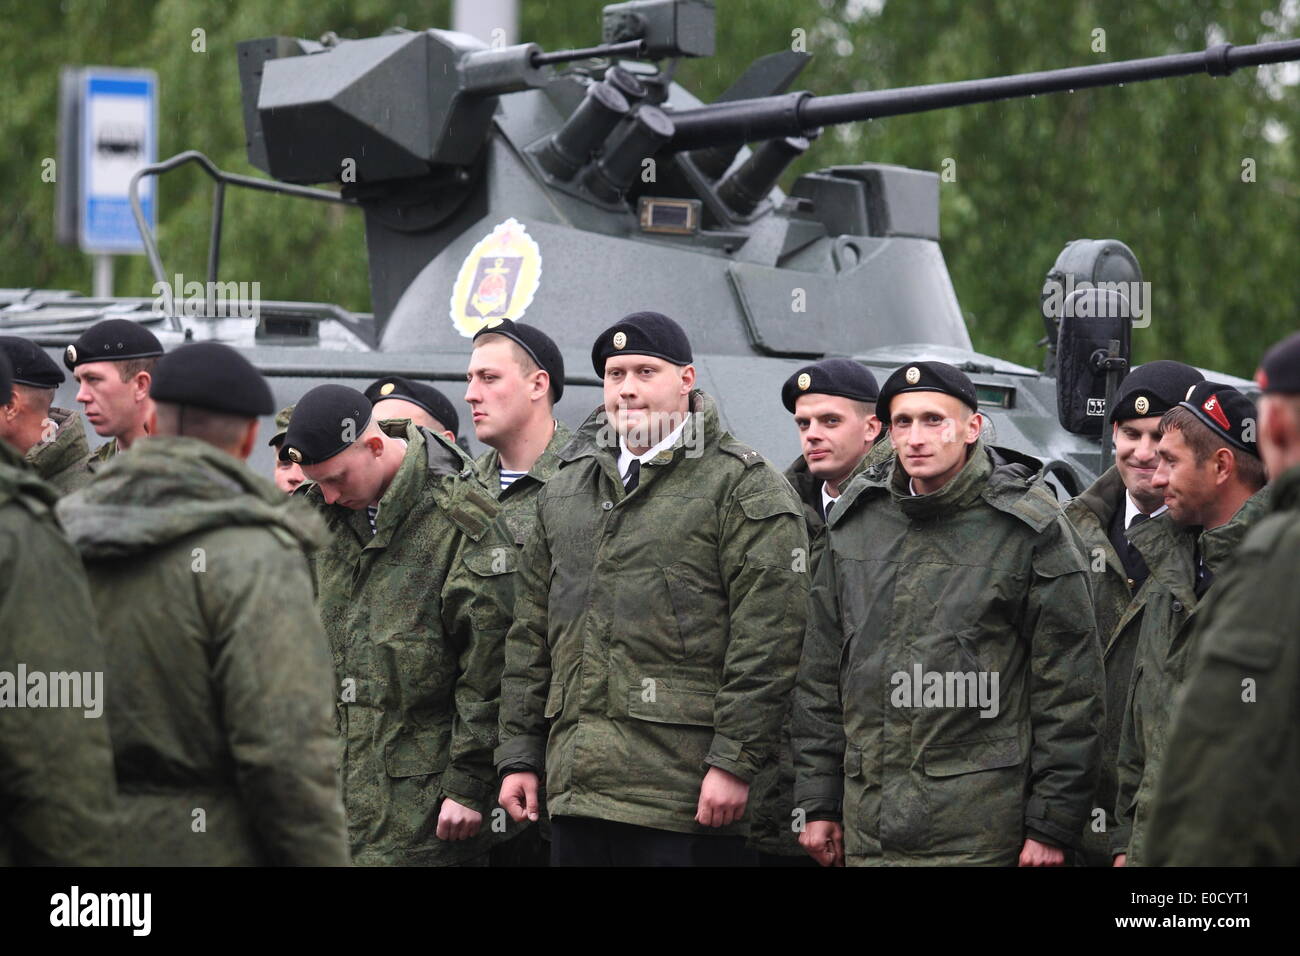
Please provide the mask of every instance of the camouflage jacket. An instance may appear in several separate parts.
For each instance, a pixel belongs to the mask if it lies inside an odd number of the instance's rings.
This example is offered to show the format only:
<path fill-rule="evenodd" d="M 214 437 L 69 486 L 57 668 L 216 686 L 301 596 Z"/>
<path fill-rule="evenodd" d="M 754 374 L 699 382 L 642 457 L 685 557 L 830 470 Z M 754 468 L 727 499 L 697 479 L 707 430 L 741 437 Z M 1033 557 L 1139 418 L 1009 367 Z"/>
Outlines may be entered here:
<path fill-rule="evenodd" d="M 27 451 L 26 460 L 46 482 L 62 495 L 78 490 L 90 481 L 92 475 L 85 466 L 90 452 L 80 413 L 52 406 L 47 417 L 58 427 L 52 441 L 38 443 Z"/>
<path fill-rule="evenodd" d="M 1146 840 L 1146 861 L 1152 865 L 1206 866 L 1241 865 L 1300 865 L 1300 816 L 1296 813 L 1295 796 L 1300 790 L 1300 720 L 1296 720 L 1300 690 L 1300 643 L 1295 639 L 1300 614 L 1300 589 L 1296 588 L 1296 570 L 1300 565 L 1300 469 L 1297 465 L 1274 480 L 1269 509 L 1249 531 L 1211 589 L 1194 638 L 1197 651 L 1174 711 L 1163 763 L 1152 804 Z"/>
<path fill-rule="evenodd" d="M 499 506 L 473 475 L 471 459 L 441 436 L 400 419 L 385 427 L 408 442 L 403 461 L 381 500 L 373 536 L 366 511 L 326 504 L 316 484 L 304 484 L 295 492 L 322 509 L 333 539 L 314 559 L 322 621 L 331 644 L 338 687 L 337 719 L 344 744 L 343 787 L 353 861 L 360 864 L 441 865 L 457 863 L 487 851 L 492 841 L 491 816 L 496 791 L 490 756 L 496 741 L 497 707 L 505 632 L 509 624 L 517 551 L 499 517 Z M 444 796 L 484 815 L 478 837 L 456 842 L 440 840 L 434 832 Z"/>
<path fill-rule="evenodd" d="M 1091 813 L 1083 832 L 1083 849 L 1088 865 L 1111 865 L 1110 836 L 1116 825 L 1114 811 L 1117 786 L 1116 767 L 1123 716 L 1127 705 L 1137 641 L 1148 592 L 1146 581 L 1136 592 L 1107 533 L 1117 508 L 1124 508 L 1125 488 L 1116 468 L 1112 467 L 1065 507 L 1065 514 L 1080 535 L 1089 567 L 1094 605 L 1106 674 L 1106 718 L 1098 780 Z"/>
<path fill-rule="evenodd" d="M 54 514 L 55 491 L 36 477 L 8 444 L 0 440 L 0 865 L 63 865 L 104 866 L 113 863 L 114 780 L 112 754 L 102 695 L 93 702 L 95 674 L 102 692 L 105 670 L 103 643 L 94 622 L 86 580 L 77 554 L 64 536 Z M 17 694 L 31 702 L 32 674 L 45 674 L 48 694 L 58 675 L 78 674 L 83 696 L 62 706 L 17 706 Z"/>
<path fill-rule="evenodd" d="M 1015 863 L 1026 836 L 1062 846 L 1077 844 L 1093 792 L 1103 719 L 1103 673 L 1081 545 L 1032 459 L 979 443 L 958 475 L 935 494 L 909 496 L 906 475 L 896 461 L 871 467 L 851 483 L 830 517 L 828 547 L 816 573 L 794 707 L 795 797 L 809 819 L 842 820 L 849 863 Z M 950 688 L 949 698 L 933 693 L 936 679 Z"/>
<path fill-rule="evenodd" d="M 522 549 L 535 528 L 537 496 L 541 489 L 560 466 L 559 452 L 572 437 L 572 432 L 565 424 L 557 420 L 553 435 L 542 453 L 528 472 L 517 479 L 504 491 L 500 488 L 500 455 L 495 449 L 490 449 L 477 459 L 474 466 L 478 478 L 500 503 L 503 517 L 517 545 Z"/>
<path fill-rule="evenodd" d="M 794 826 L 794 764 L 790 738 L 790 707 L 787 699 L 778 750 L 758 774 L 751 789 L 752 818 L 749 845 L 760 852 L 784 856 L 805 857 L 806 853 L 798 843 L 798 832 Z M 813 575 L 824 546 L 825 524 L 821 511 L 821 491 L 823 482 L 810 475 L 802 455 L 783 473 L 802 503 L 804 518 L 810 541 L 809 574 Z M 846 489 L 853 477 L 879 461 L 886 461 L 894 453 L 887 437 L 874 446 L 862 459 L 841 485 Z"/>
<path fill-rule="evenodd" d="M 115 436 L 107 442 L 99 446 L 95 451 L 91 453 L 85 461 L 85 470 L 92 475 L 99 473 L 108 462 L 118 454 L 118 441 Z"/>
<path fill-rule="evenodd" d="M 195 438 L 153 437 L 112 460 L 86 488 L 63 499 L 57 508 L 86 564 L 95 609 L 108 649 L 108 718 L 118 777 L 119 861 L 125 865 L 344 865 L 348 858 L 331 720 L 332 680 L 327 644 L 315 612 L 305 553 L 324 539 L 320 521 L 309 509 L 288 500 L 240 461 Z"/>
<path fill-rule="evenodd" d="M 1217 580 L 1198 602 L 1194 591 L 1197 553 L 1214 575 L 1227 570 L 1229 557 L 1267 506 L 1269 491 L 1267 486 L 1249 498 L 1228 523 L 1208 531 L 1178 526 L 1167 513 L 1134 529 L 1129 536 L 1150 568 L 1147 602 L 1140 630 L 1128 701 L 1124 712 L 1117 764 L 1116 826 L 1111 832 L 1111 854 L 1128 853 L 1127 865 L 1144 865 L 1144 843 L 1147 818 L 1165 748 L 1173 702 L 1196 646 L 1193 636 L 1198 617 L 1217 589 Z"/>
<path fill-rule="evenodd" d="M 675 445 L 642 465 L 638 487 L 627 494 L 617 472 L 617 439 L 601 408 L 592 414 L 560 454 L 563 463 L 539 496 L 537 532 L 525 551 L 502 688 L 501 742 L 495 755 L 499 771 L 545 770 L 551 815 L 590 817 L 678 832 L 729 835 L 746 833 L 749 814 L 727 828 L 704 828 L 694 823 L 702 777 L 714 766 L 751 782 L 778 739 L 784 705 L 793 681 L 805 615 L 807 538 L 796 497 L 777 470 L 723 429 L 714 400 L 697 390 L 691 395 L 692 414 Z"/>

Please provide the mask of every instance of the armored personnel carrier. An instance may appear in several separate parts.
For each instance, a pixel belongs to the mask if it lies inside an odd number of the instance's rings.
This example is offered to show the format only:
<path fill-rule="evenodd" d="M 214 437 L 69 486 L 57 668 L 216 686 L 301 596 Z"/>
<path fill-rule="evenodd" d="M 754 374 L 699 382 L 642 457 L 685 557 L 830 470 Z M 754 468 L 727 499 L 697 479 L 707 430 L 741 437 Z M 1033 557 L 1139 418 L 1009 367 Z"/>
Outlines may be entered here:
<path fill-rule="evenodd" d="M 825 355 L 852 356 L 883 378 L 901 363 L 932 358 L 960 365 L 974 378 L 996 442 L 1041 458 L 1060 494 L 1073 494 L 1101 471 L 1106 388 L 1127 366 L 1130 323 L 1140 321 L 1140 303 L 1114 292 L 1091 300 L 1125 302 L 1118 316 L 1071 311 L 1069 291 L 1093 283 L 1125 290 L 1142 281 L 1136 258 L 1115 239 L 1069 243 L 1046 277 L 1043 296 L 1048 361 L 1038 370 L 974 351 L 940 247 L 939 176 L 932 172 L 867 162 L 825 168 L 800 176 L 786 193 L 776 184 L 826 126 L 997 100 L 1200 73 L 1220 76 L 1243 67 L 1300 59 L 1300 42 L 1268 43 L 996 78 L 827 96 L 791 91 L 808 56 L 786 51 L 759 58 L 716 102 L 704 104 L 672 79 L 677 60 L 715 53 L 714 7 L 704 0 L 642 0 L 605 7 L 601 45 L 549 53 L 532 43 L 492 48 L 465 34 L 429 28 L 355 40 L 252 39 L 238 46 L 248 158 L 270 179 L 229 174 L 192 151 L 140 171 L 135 182 L 196 162 L 215 180 L 208 282 L 177 283 L 135 203 L 153 274 L 168 294 L 142 298 L 92 299 L 65 292 L 0 289 L 0 332 L 31 336 L 57 354 L 88 324 L 119 315 L 149 324 L 169 348 L 190 340 L 218 339 L 242 349 L 268 376 L 282 405 L 326 380 L 364 386 L 383 374 L 400 374 L 437 384 L 459 403 L 474 331 L 502 316 L 541 326 L 561 345 L 569 375 L 557 415 L 576 425 L 602 400 L 588 357 L 596 333 L 629 311 L 652 308 L 679 319 L 692 336 L 701 386 L 718 397 L 729 428 L 782 467 L 799 454 L 796 433 L 779 401 L 780 384 L 802 364 Z M 231 186 L 354 206 L 364 216 L 373 314 L 357 314 L 326 303 L 253 301 L 219 276 L 223 197 Z M 73 408 L 71 384 L 57 398 Z M 253 465 L 269 470 L 269 451 Z"/>

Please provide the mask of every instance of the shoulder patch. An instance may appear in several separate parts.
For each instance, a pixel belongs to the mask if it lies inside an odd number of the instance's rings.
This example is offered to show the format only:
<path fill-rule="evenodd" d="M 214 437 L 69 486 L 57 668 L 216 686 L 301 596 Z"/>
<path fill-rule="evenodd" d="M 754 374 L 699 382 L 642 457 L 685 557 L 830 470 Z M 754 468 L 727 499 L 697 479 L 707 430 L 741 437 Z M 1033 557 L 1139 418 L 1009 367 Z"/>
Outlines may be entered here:
<path fill-rule="evenodd" d="M 473 479 L 458 483 L 452 503 L 447 512 L 449 519 L 472 540 L 477 541 L 481 538 L 500 512 L 500 504 Z"/>
<path fill-rule="evenodd" d="M 1003 486 L 998 488 L 988 487 L 982 495 L 987 502 L 995 508 L 1020 519 L 1036 531 L 1041 532 L 1051 524 L 1054 519 L 1063 514 L 1061 506 L 1053 494 L 1036 481 L 1024 489 L 1013 489 Z"/>
<path fill-rule="evenodd" d="M 1076 535 L 1072 532 L 1067 520 L 1062 516 L 1060 520 L 1065 526 L 1058 528 L 1055 534 L 1049 533 L 1034 550 L 1032 560 L 1033 572 L 1041 577 L 1052 578 L 1075 572 L 1088 572 L 1089 566 L 1077 543 Z M 1051 527 L 1049 522 L 1041 531 L 1046 531 Z"/>
<path fill-rule="evenodd" d="M 745 515 L 752 520 L 759 520 L 782 514 L 790 514 L 802 520 L 802 510 L 797 507 L 793 495 L 783 493 L 779 490 L 762 489 L 740 496 L 738 502 Z"/>

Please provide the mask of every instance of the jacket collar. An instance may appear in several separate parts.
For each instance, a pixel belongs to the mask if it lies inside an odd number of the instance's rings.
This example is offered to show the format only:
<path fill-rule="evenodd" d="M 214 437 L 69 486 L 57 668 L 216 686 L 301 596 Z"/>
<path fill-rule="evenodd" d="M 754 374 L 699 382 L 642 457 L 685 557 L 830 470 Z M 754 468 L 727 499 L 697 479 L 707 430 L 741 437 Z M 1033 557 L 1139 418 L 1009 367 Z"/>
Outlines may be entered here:
<path fill-rule="evenodd" d="M 644 464 L 646 468 L 653 468 L 672 465 L 686 457 L 688 451 L 694 457 L 718 444 L 722 431 L 718 408 L 715 401 L 704 391 L 696 389 L 691 392 L 689 408 L 691 414 L 677 440 L 670 449 L 661 452 Z M 594 410 L 558 454 L 561 463 L 573 462 L 583 458 L 592 458 L 614 483 L 621 487 L 621 481 L 616 468 L 619 449 L 618 434 L 614 427 L 609 423 L 603 405 Z M 642 483 L 650 477 L 643 472 Z"/>
<path fill-rule="evenodd" d="M 911 495 L 910 480 L 896 456 L 893 460 L 889 481 L 890 494 L 905 515 L 913 520 L 925 520 L 951 513 L 968 505 L 980 496 L 993 470 L 992 460 L 981 438 L 974 444 L 962 469 L 940 489 L 929 494 Z"/>
<path fill-rule="evenodd" d="M 1217 574 L 1221 572 L 1249 529 L 1268 509 L 1272 489 L 1267 484 L 1248 499 L 1228 522 L 1217 528 L 1202 532 L 1198 541 L 1199 553 L 1212 573 Z"/>

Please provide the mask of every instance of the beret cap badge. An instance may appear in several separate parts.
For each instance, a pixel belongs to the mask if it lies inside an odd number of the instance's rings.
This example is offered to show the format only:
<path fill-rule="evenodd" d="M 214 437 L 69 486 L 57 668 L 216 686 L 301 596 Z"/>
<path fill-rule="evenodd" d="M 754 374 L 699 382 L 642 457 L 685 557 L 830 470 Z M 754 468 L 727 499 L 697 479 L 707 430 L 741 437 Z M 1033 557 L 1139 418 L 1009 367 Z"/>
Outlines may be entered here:
<path fill-rule="evenodd" d="M 799 375 L 797 382 L 798 388 L 802 391 L 806 391 L 811 385 L 811 378 L 810 374 L 805 372 Z"/>
<path fill-rule="evenodd" d="M 1150 402 L 1146 396 L 1138 396 L 1135 401 L 1134 405 L 1136 412 L 1140 415 L 1144 414 L 1150 409 Z"/>
<path fill-rule="evenodd" d="M 920 370 L 914 366 L 909 368 L 908 368 L 905 374 L 905 378 L 908 384 L 915 384 L 919 382 L 921 375 Z"/>
<path fill-rule="evenodd" d="M 381 395 L 386 396 L 390 394 L 394 391 L 395 387 L 394 383 L 390 382 L 383 384 L 379 390 Z"/>
<path fill-rule="evenodd" d="M 627 342 L 627 337 L 625 333 L 621 331 L 614 333 L 612 341 L 613 346 L 617 349 L 621 349 L 625 347 Z"/>
<path fill-rule="evenodd" d="M 297 448 L 291 447 L 287 449 L 286 454 L 289 459 L 296 463 L 301 463 L 302 457 L 300 452 Z"/>

